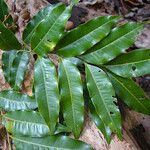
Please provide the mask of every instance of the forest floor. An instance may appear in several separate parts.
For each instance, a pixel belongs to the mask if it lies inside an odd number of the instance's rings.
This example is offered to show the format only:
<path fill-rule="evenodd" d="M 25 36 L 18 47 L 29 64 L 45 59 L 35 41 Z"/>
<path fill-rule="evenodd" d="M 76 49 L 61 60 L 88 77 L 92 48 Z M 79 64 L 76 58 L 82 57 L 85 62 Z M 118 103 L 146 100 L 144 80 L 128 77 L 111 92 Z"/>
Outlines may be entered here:
<path fill-rule="evenodd" d="M 116 136 L 114 136 L 110 145 L 107 144 L 103 136 L 96 127 L 94 123 L 91 120 L 89 116 L 87 119 L 87 123 L 80 138 L 80 140 L 84 141 L 92 145 L 95 150 L 141 150 L 139 149 L 146 150 L 150 150 L 150 117 L 136 112 L 132 111 L 123 104 L 121 102 L 120 107 L 123 115 L 123 141 L 119 141 Z M 150 0 L 81 0 L 79 4 L 74 8 L 72 16 L 70 20 L 72 22 L 71 27 L 75 27 L 82 23 L 83 23 L 92 18 L 97 16 L 112 15 L 119 15 L 123 16 L 123 21 L 150 21 Z M 10 8 L 12 14 L 15 20 L 16 24 L 18 24 L 18 31 L 17 36 L 20 37 L 23 30 L 26 24 L 33 16 L 35 14 L 42 8 L 46 6 L 48 2 L 53 3 L 57 3 L 57 0 L 16 0 L 15 4 L 13 0 L 6 0 Z M 150 48 L 150 25 L 146 25 L 143 31 L 137 40 L 135 44 L 134 48 L 141 48 L 143 47 Z M 137 83 L 140 84 L 150 98 L 150 74 L 142 77 L 136 78 Z M 3 126 L 0 124 L 0 150 L 8 150 L 7 138 L 7 134 Z M 3 90 L 9 88 L 9 85 L 6 83 L 1 69 L 0 70 L 0 90 Z M 30 93 L 30 83 L 26 81 L 25 88 L 25 92 Z M 66 3 L 69 2 L 66 0 L 60 0 Z M 29 74 L 32 76 L 32 72 Z M 0 56 L 1 58 L 1 51 Z"/>

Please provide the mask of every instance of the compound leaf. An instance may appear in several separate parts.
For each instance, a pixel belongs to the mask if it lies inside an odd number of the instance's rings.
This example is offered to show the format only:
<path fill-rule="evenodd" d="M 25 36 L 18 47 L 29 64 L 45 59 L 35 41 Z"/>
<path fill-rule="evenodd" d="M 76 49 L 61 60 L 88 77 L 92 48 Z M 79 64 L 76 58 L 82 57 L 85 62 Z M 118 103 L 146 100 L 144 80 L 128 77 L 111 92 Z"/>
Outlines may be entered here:
<path fill-rule="evenodd" d="M 39 11 L 32 19 L 27 25 L 23 33 L 23 39 L 27 44 L 30 43 L 32 36 L 36 28 L 41 22 L 41 21 L 45 19 L 46 16 L 50 14 L 54 6 L 53 5 L 49 5 L 49 6 Z"/>
<path fill-rule="evenodd" d="M 125 77 L 136 77 L 144 75 L 150 73 L 150 69 L 148 69 L 150 66 L 150 49 L 138 49 L 125 54 L 123 54 L 119 56 L 110 62 L 109 63 L 108 62 L 106 67 L 116 74 Z"/>
<path fill-rule="evenodd" d="M 27 110 L 36 109 L 37 107 L 37 105 L 34 98 L 32 97 L 30 97 L 27 95 L 15 92 L 16 91 L 6 90 L 8 91 L 4 91 L 0 92 L 0 108 L 1 108 L 7 111 L 22 110 Z"/>
<path fill-rule="evenodd" d="M 130 22 L 122 26 L 114 28 L 110 34 L 107 37 L 92 48 L 88 51 L 90 52 L 86 54 L 81 56 L 82 59 L 89 63 L 96 64 L 96 65 L 103 64 L 113 59 L 120 54 L 125 52 L 126 48 L 127 49 L 134 44 L 135 41 L 137 36 L 139 33 L 143 28 L 143 24 L 139 23 Z"/>
<path fill-rule="evenodd" d="M 72 5 L 71 5 L 67 7 L 64 4 L 60 3 L 53 7 L 50 14 L 46 16 L 44 20 L 39 24 L 35 31 L 31 40 L 31 46 L 35 53 L 36 53 L 39 55 L 43 55 L 49 52 L 50 51 L 52 51 L 56 44 L 62 36 L 64 32 L 65 24 L 66 24 L 69 17 L 70 17 L 71 13 L 70 13 L 72 9 Z"/>
<path fill-rule="evenodd" d="M 17 49 L 17 50 L 21 48 L 21 45 L 18 41 L 13 32 L 5 27 L 1 21 L 0 22 L 0 49 L 4 50 L 8 50 Z"/>
<path fill-rule="evenodd" d="M 93 150 L 91 146 L 80 141 L 74 140 L 66 136 L 54 136 L 39 138 L 33 138 L 25 137 L 15 136 L 11 138 L 13 139 L 16 149 L 19 150 L 27 150 L 32 149 L 32 150 L 36 149 L 41 150 L 50 150 L 55 149 L 60 150 L 58 149 L 69 150 Z"/>
<path fill-rule="evenodd" d="M 59 73 L 59 79 L 61 98 L 61 102 L 62 110 L 65 122 L 67 126 L 73 133 L 76 139 L 77 138 L 78 138 L 82 129 L 83 124 L 84 120 L 84 108 L 83 91 L 82 84 L 81 80 L 80 73 L 74 64 L 69 61 L 64 59 L 59 64 L 58 75 Z"/>
<path fill-rule="evenodd" d="M 61 55 L 66 57 L 70 57 L 80 55 L 93 46 L 101 40 L 108 35 L 111 30 L 112 27 L 119 18 L 120 17 L 112 16 L 103 17 L 98 17 L 89 21 L 86 23 L 81 25 L 73 30 L 69 32 L 61 39 L 56 48 L 57 49 L 58 49 L 57 53 Z"/>
<path fill-rule="evenodd" d="M 134 110 L 145 114 L 150 115 L 150 101 L 145 95 L 144 91 L 131 79 L 126 78 L 113 74 L 115 73 L 108 72 L 108 74 L 115 89 L 117 95 L 130 107 Z"/>
<path fill-rule="evenodd" d="M 97 67 L 86 64 L 86 78 L 87 86 L 92 103 L 95 110 L 91 110 L 94 117 L 94 119 L 95 121 L 97 117 L 99 117 L 99 121 L 102 121 L 101 126 L 99 122 L 98 125 L 100 126 L 99 129 L 101 129 L 103 134 L 108 138 L 109 140 L 108 135 L 112 132 L 118 133 L 117 134 L 120 139 L 122 137 L 121 130 L 121 116 L 118 108 L 115 104 L 117 100 L 114 98 L 115 94 L 115 92 L 112 85 L 104 71 Z M 95 114 L 96 111 L 96 116 Z M 105 126 L 105 130 L 104 128 Z"/>
<path fill-rule="evenodd" d="M 39 58 L 36 62 L 35 66 L 34 75 L 34 81 L 35 95 L 38 105 L 39 111 L 43 117 L 48 126 L 50 130 L 50 134 L 52 134 L 54 133 L 56 124 L 58 119 L 59 113 L 59 101 L 60 99 L 58 86 L 58 82 L 56 74 L 56 69 L 53 63 L 48 59 L 43 58 Z"/>

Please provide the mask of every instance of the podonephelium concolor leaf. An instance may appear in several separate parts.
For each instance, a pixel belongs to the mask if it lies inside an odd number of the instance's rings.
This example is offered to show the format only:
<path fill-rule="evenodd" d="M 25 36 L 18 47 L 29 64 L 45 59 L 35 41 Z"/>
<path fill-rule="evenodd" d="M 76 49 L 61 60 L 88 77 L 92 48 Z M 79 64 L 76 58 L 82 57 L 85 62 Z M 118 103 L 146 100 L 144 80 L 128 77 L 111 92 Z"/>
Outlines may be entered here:
<path fill-rule="evenodd" d="M 22 110 L 30 110 L 35 109 L 37 108 L 37 104 L 34 98 L 32 97 L 27 96 L 29 95 L 19 93 L 14 91 L 8 90 L 4 91 L 1 91 L 0 94 L 0 108 L 2 108 L 2 109 L 7 111 Z"/>
<path fill-rule="evenodd" d="M 10 50 L 14 49 L 19 50 L 21 47 L 21 45 L 18 41 L 13 32 L 5 27 L 1 21 L 0 22 L 0 49 L 5 50 Z"/>
<path fill-rule="evenodd" d="M 45 17 L 45 18 L 38 26 L 34 32 L 34 33 L 31 40 L 31 46 L 35 53 L 41 56 L 42 56 L 53 50 L 57 43 L 60 39 L 64 33 L 65 26 L 67 22 L 67 21 L 71 15 L 72 5 L 69 5 L 67 8 L 64 4 L 60 3 L 58 4 L 52 8 L 51 13 Z"/>
<path fill-rule="evenodd" d="M 45 8 L 39 11 L 31 20 L 27 25 L 24 31 L 23 32 L 23 37 L 24 43 L 25 41 L 28 45 L 30 43 L 32 36 L 34 32 L 38 26 L 41 22 L 42 21 L 44 20 L 47 15 L 50 15 L 51 11 L 52 11 L 54 6 L 52 5 L 50 5 Z"/>
<path fill-rule="evenodd" d="M 60 95 L 59 97 L 58 81 L 56 71 L 56 69 L 53 63 L 48 59 L 42 58 L 38 58 L 38 59 L 35 64 L 34 73 L 34 80 L 35 96 L 36 100 L 37 100 L 39 112 L 40 112 L 48 126 L 50 130 L 50 135 L 54 134 L 56 124 L 58 119 L 60 106 L 59 107 Z"/>
<path fill-rule="evenodd" d="M 76 66 L 72 63 L 70 61 L 63 59 L 65 60 L 61 60 L 58 67 L 59 83 L 61 98 L 61 103 L 63 115 L 65 122 L 67 126 L 73 133 L 76 139 L 77 138 L 80 136 L 81 131 L 83 127 L 84 117 L 84 105 L 83 94 L 83 90 L 80 73 Z"/>
<path fill-rule="evenodd" d="M 109 16 L 105 17 L 98 17 L 91 20 L 84 24 L 83 24 L 76 28 L 70 31 L 61 39 L 56 47 L 57 51 L 58 49 L 57 53 L 62 56 L 69 57 L 77 56 L 82 54 L 86 51 L 92 47 L 108 35 L 112 28 L 114 24 L 118 21 L 119 17 L 117 16 Z"/>
<path fill-rule="evenodd" d="M 119 98 L 120 98 L 130 107 L 134 110 L 145 114 L 150 115 L 150 100 L 146 97 L 144 92 L 141 87 L 140 87 L 131 79 L 125 78 L 117 75 L 108 71 L 108 76 L 109 76 L 114 87 L 115 91 Z"/>
<path fill-rule="evenodd" d="M 12 78 L 11 74 L 11 70 L 13 62 L 17 54 L 17 51 L 16 50 L 12 50 L 10 51 L 4 51 L 2 55 L 2 67 L 5 79 L 9 84 L 11 79 Z"/>
<path fill-rule="evenodd" d="M 87 54 L 80 56 L 81 59 L 89 63 L 98 65 L 106 63 L 111 60 L 115 58 L 117 56 L 122 53 L 125 53 L 125 50 L 132 46 L 134 43 L 139 33 L 143 28 L 144 25 L 142 23 L 138 23 L 130 22 L 122 26 L 114 28 L 108 36 L 96 45 L 90 49 L 87 53 Z"/>
<path fill-rule="evenodd" d="M 113 60 L 107 63 L 106 66 L 109 69 L 116 74 L 121 76 L 130 78 L 132 77 L 136 77 L 148 74 L 150 73 L 150 69 L 148 69 L 150 66 L 150 49 L 137 49 L 125 54 L 123 54 L 119 56 Z"/>
<path fill-rule="evenodd" d="M 14 135 L 16 134 L 22 136 L 39 137 L 43 137 L 49 135 L 49 129 L 44 120 L 40 114 L 39 112 L 33 111 L 12 111 L 7 113 L 2 116 L 2 122 L 3 124 L 6 128 L 8 132 Z"/>
<path fill-rule="evenodd" d="M 48 127 L 40 113 L 36 111 L 13 111 L 2 115 L 2 124 L 4 125 L 8 132 L 14 135 L 17 135 L 31 137 L 43 137 L 48 136 L 50 132 L 49 127 Z M 55 134 L 58 134 L 64 132 L 64 133 L 69 132 L 71 132 L 67 127 L 59 123 L 58 123 L 56 127 Z"/>
<path fill-rule="evenodd" d="M 97 67 L 86 64 L 85 63 L 86 76 L 86 80 L 87 86 L 91 100 L 93 106 L 95 110 L 92 111 L 92 112 L 94 116 L 94 121 L 98 115 L 100 121 L 102 121 L 102 125 L 98 128 L 102 129 L 102 133 L 105 134 L 105 138 L 106 136 L 109 142 L 108 134 L 109 136 L 111 132 L 113 132 L 117 134 L 119 138 L 122 138 L 121 129 L 121 116 L 118 108 L 115 104 L 117 100 L 115 97 L 115 92 L 111 83 L 108 78 L 106 73 L 101 69 Z M 95 114 L 96 112 L 96 116 L 95 118 Z"/>
<path fill-rule="evenodd" d="M 66 136 L 51 136 L 40 138 L 33 138 L 17 136 L 12 136 L 13 141 L 17 150 L 27 150 L 32 149 L 38 150 L 36 149 L 43 150 L 50 150 L 55 149 L 60 150 L 64 149 L 62 150 L 93 150 L 91 146 L 80 141 L 74 140 Z"/>
<path fill-rule="evenodd" d="M 4 24 L 8 25 L 6 24 L 11 25 L 13 22 L 13 20 L 9 12 L 8 6 L 7 5 L 4 0 L 0 0 L 0 19 L 3 23 L 4 21 Z"/>
<path fill-rule="evenodd" d="M 18 91 L 21 87 L 21 85 L 25 77 L 26 72 L 28 68 L 29 58 L 30 60 L 30 55 L 28 51 L 24 50 L 25 51 L 20 51 L 16 53 L 15 58 L 12 56 L 13 58 L 13 62 L 9 65 L 12 65 L 9 67 L 12 67 L 7 69 L 11 69 L 10 70 L 10 78 L 9 83 L 13 89 Z M 3 68 L 5 68 L 5 67 L 7 68 L 7 65 L 8 64 L 4 64 Z M 5 60 L 9 62 L 9 58 L 8 60 Z M 10 57 L 8 55 L 8 57 L 6 59 Z"/>

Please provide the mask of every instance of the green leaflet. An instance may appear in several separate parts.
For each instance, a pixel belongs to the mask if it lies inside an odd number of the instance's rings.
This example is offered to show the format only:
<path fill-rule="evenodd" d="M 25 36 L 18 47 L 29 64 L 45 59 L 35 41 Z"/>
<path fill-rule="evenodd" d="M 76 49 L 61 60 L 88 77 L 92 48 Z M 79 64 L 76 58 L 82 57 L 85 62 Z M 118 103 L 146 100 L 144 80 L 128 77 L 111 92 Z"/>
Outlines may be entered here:
<path fill-rule="evenodd" d="M 148 69 L 150 66 L 150 49 L 138 49 L 136 50 L 135 50 L 125 54 L 123 54 L 117 57 L 117 58 L 106 64 L 106 67 L 116 74 L 125 77 L 136 77 L 144 75 L 150 73 L 150 69 Z"/>
<path fill-rule="evenodd" d="M 80 58 L 89 63 L 96 64 L 96 65 L 103 64 L 113 59 L 120 54 L 125 52 L 126 48 L 127 49 L 134 44 L 135 41 L 137 36 L 139 33 L 143 28 L 143 24 L 139 23 L 130 22 L 122 26 L 114 28 L 110 34 L 107 37 L 92 48 L 89 50 L 87 54 L 80 56 Z"/>
<path fill-rule="evenodd" d="M 93 19 L 69 32 L 60 40 L 56 48 L 57 49 L 58 49 L 57 53 L 60 55 L 67 57 L 70 57 L 80 55 L 84 53 L 87 50 L 92 47 L 108 35 L 115 22 L 118 21 L 119 17 L 113 16 L 110 16 L 106 17 L 98 17 L 94 19 Z"/>
<path fill-rule="evenodd" d="M 4 23 L 10 24 L 9 25 L 13 23 L 13 20 L 10 14 L 9 13 L 8 7 L 5 2 L 4 0 L 0 0 L 0 19 L 3 23 L 4 19 L 5 21 Z M 7 16 L 8 18 L 6 20 L 5 19 Z"/>
<path fill-rule="evenodd" d="M 17 49 L 17 50 L 21 48 L 21 45 L 20 44 L 16 38 L 12 31 L 6 28 L 0 20 L 0 49 L 4 50 L 8 50 Z"/>
<path fill-rule="evenodd" d="M 36 28 L 41 22 L 41 21 L 45 19 L 46 16 L 50 14 L 54 6 L 53 5 L 49 5 L 49 6 L 39 11 L 32 19 L 27 25 L 23 33 L 23 39 L 27 44 L 31 42 L 30 41 L 34 32 Z"/>
<path fill-rule="evenodd" d="M 34 81 L 35 95 L 38 105 L 39 111 L 43 117 L 48 126 L 50 130 L 50 134 L 52 134 L 54 133 L 56 124 L 58 119 L 59 113 L 59 101 L 60 99 L 58 86 L 58 82 L 56 74 L 56 69 L 54 65 L 49 59 L 40 58 L 36 61 L 35 65 L 34 76 Z"/>
<path fill-rule="evenodd" d="M 112 132 L 109 126 L 107 126 L 103 121 L 103 119 L 100 114 L 99 116 L 95 109 L 91 101 L 90 106 L 90 111 L 92 118 L 92 119 L 95 123 L 98 129 L 101 131 L 105 138 L 108 144 L 110 144 L 111 140 L 111 136 Z"/>
<path fill-rule="evenodd" d="M 29 62 L 29 52 L 25 51 L 16 52 L 14 51 L 10 51 L 8 52 L 4 52 L 2 57 L 3 63 L 3 67 L 4 75 L 6 79 L 6 80 L 12 87 L 14 89 L 18 91 L 20 88 L 25 76 L 25 74 L 27 70 L 27 66 Z"/>
<path fill-rule="evenodd" d="M 76 139 L 77 138 L 78 138 L 82 129 L 84 120 L 84 108 L 83 91 L 82 84 L 81 80 L 80 73 L 74 64 L 69 61 L 64 59 L 59 64 L 58 70 L 59 78 L 59 82 L 61 97 L 61 103 L 63 115 L 67 126 L 73 133 Z"/>
<path fill-rule="evenodd" d="M 17 54 L 17 51 L 13 50 L 11 51 L 4 51 L 2 55 L 2 63 L 3 63 L 2 67 L 6 81 L 9 83 L 11 79 L 12 78 L 11 73 L 12 64 Z"/>
<path fill-rule="evenodd" d="M 39 55 L 43 55 L 53 50 L 55 46 L 64 33 L 65 23 L 66 25 L 67 21 L 71 14 L 72 6 L 65 7 L 65 5 L 61 3 L 60 3 L 53 7 L 50 14 L 46 16 L 44 20 L 39 24 L 35 31 L 31 40 L 31 46 L 35 53 L 36 53 Z"/>
<path fill-rule="evenodd" d="M 118 96 L 119 97 L 130 107 L 134 110 L 145 114 L 150 115 L 150 101 L 145 95 L 144 91 L 131 79 L 129 79 L 122 77 L 119 76 L 114 74 L 115 73 L 108 72 L 108 74 L 115 89 L 116 93 Z"/>
<path fill-rule="evenodd" d="M 11 138 L 13 139 L 16 149 L 17 150 L 55 150 L 73 150 L 93 150 L 91 146 L 80 141 L 74 140 L 68 137 L 64 136 L 54 136 L 39 138 L 35 138 L 23 137 L 15 136 Z"/>
<path fill-rule="evenodd" d="M 17 92 L 8 90 L 9 91 L 4 91 L 0 92 L 0 108 L 2 108 L 2 109 L 7 111 L 22 110 L 27 110 L 36 109 L 37 107 L 37 105 L 33 97 L 30 97 L 24 94 L 18 93 Z"/>
<path fill-rule="evenodd" d="M 44 120 L 38 112 L 32 111 L 12 111 L 14 112 L 10 112 L 4 115 L 3 116 L 3 124 L 9 132 L 15 135 L 17 134 L 18 135 L 28 136 L 35 137 L 41 137 L 45 136 L 49 134 L 49 129 Z"/>
<path fill-rule="evenodd" d="M 49 135 L 50 130 L 49 129 L 44 120 L 40 114 L 39 112 L 33 111 L 12 111 L 14 112 L 9 112 L 3 115 L 2 118 L 2 122 L 3 124 L 6 128 L 8 132 L 14 135 L 20 135 L 34 137 L 43 137 Z M 56 127 L 55 135 L 63 132 L 65 133 L 70 131 L 67 127 L 59 123 L 58 123 Z"/>
<path fill-rule="evenodd" d="M 105 136 L 108 141 L 109 141 L 109 139 L 108 134 L 109 136 L 111 132 L 117 133 L 118 137 L 120 138 L 122 137 L 121 130 L 121 118 L 120 113 L 118 108 L 115 104 L 116 100 L 116 98 L 114 98 L 115 94 L 115 92 L 113 88 L 111 83 L 107 77 L 107 76 L 104 71 L 99 68 L 86 64 L 86 78 L 87 86 L 92 103 L 95 110 L 91 110 L 95 121 L 99 116 L 99 122 L 97 124 L 99 128 Z M 100 121 L 102 121 L 101 125 L 100 126 Z"/>

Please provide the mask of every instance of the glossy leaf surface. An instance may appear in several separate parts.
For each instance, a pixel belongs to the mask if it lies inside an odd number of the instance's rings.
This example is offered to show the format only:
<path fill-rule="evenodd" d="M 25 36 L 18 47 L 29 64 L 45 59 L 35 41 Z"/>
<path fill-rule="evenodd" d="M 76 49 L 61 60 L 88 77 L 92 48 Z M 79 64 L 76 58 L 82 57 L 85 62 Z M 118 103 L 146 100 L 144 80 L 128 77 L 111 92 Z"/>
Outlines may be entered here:
<path fill-rule="evenodd" d="M 25 51 L 21 51 L 16 53 L 15 58 L 14 59 L 14 54 L 12 57 L 11 55 L 11 51 L 10 53 L 10 57 L 8 52 L 7 55 L 8 53 L 7 57 L 3 57 L 5 58 L 3 59 L 5 63 L 4 67 L 3 65 L 4 70 L 6 70 L 10 69 L 9 84 L 14 88 L 12 89 L 19 90 L 21 87 L 21 85 L 24 79 L 26 72 L 28 68 L 29 59 L 30 55 L 29 57 L 29 52 Z M 8 61 L 8 65 L 10 62 L 10 66 L 8 66 L 8 69 L 7 67 L 7 63 Z M 7 76 L 6 72 L 5 74 L 6 78 Z M 10 58 L 11 57 L 13 58 Z"/>
<path fill-rule="evenodd" d="M 109 69 L 116 74 L 125 77 L 136 77 L 144 75 L 150 73 L 150 69 L 148 69 L 150 66 L 150 49 L 138 49 L 140 50 L 135 50 L 125 54 L 123 54 L 119 56 L 118 57 L 107 64 L 107 68 Z"/>
<path fill-rule="evenodd" d="M 3 63 L 2 67 L 6 81 L 7 81 L 9 84 L 12 77 L 11 74 L 11 70 L 13 62 L 17 54 L 17 51 L 13 50 L 11 51 L 4 51 L 2 55 L 2 63 Z"/>
<path fill-rule="evenodd" d="M 1 108 L 7 111 L 22 110 L 27 110 L 36 109 L 37 107 L 37 105 L 34 99 L 34 98 L 28 96 L 24 94 L 18 93 L 14 91 L 11 91 L 7 90 L 9 91 L 4 91 L 0 92 L 0 108 Z"/>
<path fill-rule="evenodd" d="M 55 130 L 56 123 L 58 119 L 59 113 L 59 101 L 60 99 L 58 86 L 58 82 L 56 74 L 56 69 L 53 63 L 48 59 L 43 58 L 39 58 L 36 62 L 35 66 L 34 75 L 34 81 L 35 95 L 38 105 L 39 110 L 45 121 L 49 127 L 50 131 L 50 134 L 53 134 Z"/>
<path fill-rule="evenodd" d="M 41 137 L 45 136 L 49 134 L 49 129 L 44 120 L 38 112 L 32 111 L 12 111 L 14 112 L 5 113 L 7 114 L 3 115 L 3 123 L 7 130 L 8 131 L 13 134 L 16 135 L 16 134 L 19 135 L 34 137 Z"/>
<path fill-rule="evenodd" d="M 73 30 L 69 32 L 61 39 L 56 48 L 57 50 L 58 48 L 58 54 L 66 57 L 70 57 L 80 55 L 93 46 L 109 34 L 110 31 L 115 22 L 119 19 L 119 17 L 113 16 L 109 16 L 105 17 L 99 17 L 91 20 L 86 23 L 81 25 Z"/>
<path fill-rule="evenodd" d="M 0 0 L 0 19 L 3 23 L 3 20 L 5 24 L 6 23 L 10 24 L 14 21 L 13 20 L 10 14 L 9 13 L 8 7 L 5 2 L 4 0 Z"/>
<path fill-rule="evenodd" d="M 144 91 L 131 79 L 129 79 L 122 77 L 119 76 L 109 72 L 108 74 L 115 89 L 116 93 L 118 96 L 119 97 L 130 107 L 134 110 L 142 113 L 150 115 L 150 101 L 145 95 Z"/>
<path fill-rule="evenodd" d="M 21 47 L 20 43 L 18 41 L 12 31 L 8 29 L 3 25 L 1 21 L 0 22 L 0 49 L 5 50 L 20 49 Z"/>
<path fill-rule="evenodd" d="M 103 64 L 113 59 L 120 54 L 125 52 L 126 48 L 127 49 L 134 44 L 135 41 L 137 36 L 142 29 L 143 29 L 143 24 L 131 22 L 122 26 L 114 28 L 110 34 L 103 40 L 96 45 L 90 50 L 89 49 L 89 53 L 82 56 L 80 57 L 84 60 L 89 63 L 96 64 L 96 65 Z"/>
<path fill-rule="evenodd" d="M 72 131 L 67 127 L 59 123 L 58 123 L 56 127 L 56 128 L 55 134 L 64 133 L 68 133 Z"/>
<path fill-rule="evenodd" d="M 52 150 L 56 149 L 57 150 L 88 150 L 93 150 L 92 147 L 80 141 L 75 140 L 68 138 L 70 137 L 62 136 L 55 136 L 39 138 L 35 138 L 23 137 L 16 136 L 11 138 L 13 139 L 13 140 L 17 150 L 48 150 Z"/>
<path fill-rule="evenodd" d="M 84 120 L 84 108 L 83 91 L 82 84 L 81 80 L 80 73 L 74 64 L 67 60 L 63 60 L 59 63 L 59 67 L 58 71 L 59 75 L 59 79 L 61 98 L 61 103 L 63 115 L 67 126 L 73 133 L 76 138 L 78 138 L 82 129 Z"/>
<path fill-rule="evenodd" d="M 103 121 L 103 119 L 96 111 L 96 110 L 93 105 L 91 101 L 90 106 L 90 112 L 92 117 L 93 123 L 94 121 L 96 125 L 99 130 L 101 131 L 105 138 L 108 144 L 110 144 L 112 131 L 111 131 L 110 127 L 106 125 Z"/>
<path fill-rule="evenodd" d="M 32 19 L 27 25 L 23 33 L 23 39 L 26 43 L 30 43 L 30 41 L 34 32 L 36 28 L 41 22 L 41 21 L 45 19 L 46 16 L 50 14 L 53 7 L 54 7 L 53 5 L 49 5 L 49 6 L 39 11 Z"/>
<path fill-rule="evenodd" d="M 49 52 L 50 51 L 52 51 L 56 44 L 62 36 L 64 32 L 65 25 L 71 14 L 72 6 L 70 6 L 66 7 L 64 4 L 60 3 L 53 7 L 50 14 L 46 16 L 44 20 L 39 24 L 35 31 L 31 40 L 31 46 L 35 53 L 36 53 L 39 55 L 43 55 Z"/>
<path fill-rule="evenodd" d="M 94 117 L 94 120 L 96 120 L 98 116 L 99 118 L 99 120 L 103 122 L 101 124 L 98 122 L 99 127 L 100 125 L 99 129 L 101 129 L 103 134 L 109 139 L 108 136 L 112 132 L 117 133 L 118 137 L 120 138 L 122 137 L 121 130 L 121 118 L 120 113 L 118 108 L 115 104 L 117 100 L 114 98 L 115 94 L 115 92 L 112 85 L 104 71 L 97 67 L 96 67 L 89 65 L 86 64 L 86 78 L 87 86 L 92 103 L 95 110 L 92 110 L 92 113 Z M 96 112 L 96 116 L 95 114 Z"/>

